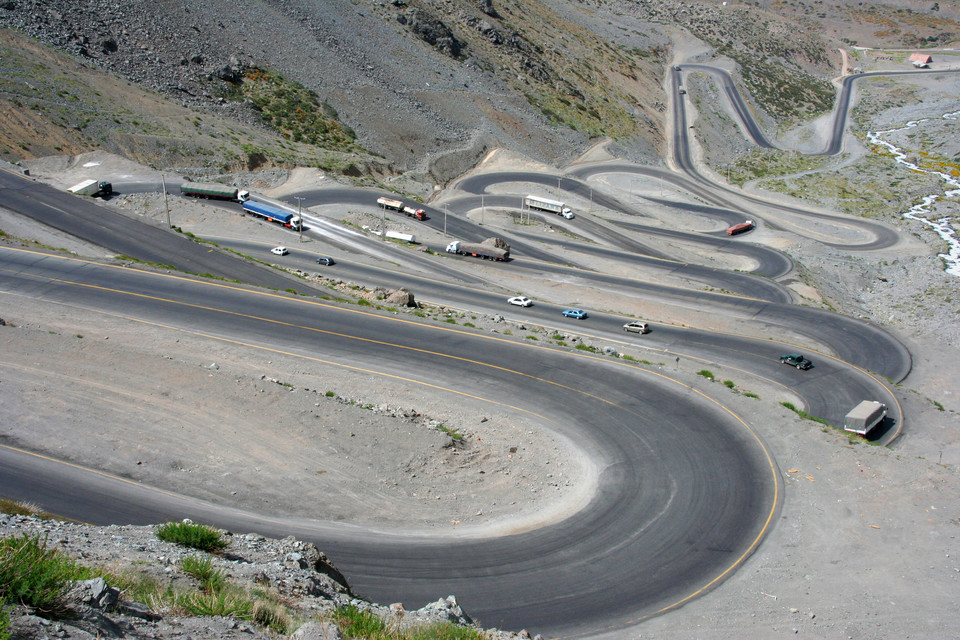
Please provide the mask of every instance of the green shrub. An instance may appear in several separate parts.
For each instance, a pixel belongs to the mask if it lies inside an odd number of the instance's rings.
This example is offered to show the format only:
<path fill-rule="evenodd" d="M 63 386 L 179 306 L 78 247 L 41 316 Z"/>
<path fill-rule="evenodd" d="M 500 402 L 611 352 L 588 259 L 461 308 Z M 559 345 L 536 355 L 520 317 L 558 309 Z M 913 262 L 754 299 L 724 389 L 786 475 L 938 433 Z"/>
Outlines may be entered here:
<path fill-rule="evenodd" d="M 156 535 L 161 540 L 208 552 L 218 551 L 228 546 L 228 542 L 222 539 L 218 531 L 208 526 L 187 521 L 180 522 L 168 522 L 158 528 Z"/>
<path fill-rule="evenodd" d="M 337 625 L 345 638 L 366 638 L 371 640 L 382 637 L 388 632 L 387 625 L 380 617 L 368 611 L 362 611 L 353 606 L 336 608 L 333 615 Z"/>
<path fill-rule="evenodd" d="M 221 590 L 227 580 L 224 572 L 215 568 L 212 561 L 209 557 L 195 555 L 186 557 L 181 560 L 181 567 L 183 571 L 197 579 L 200 583 L 203 590 L 211 593 Z"/>
<path fill-rule="evenodd" d="M 725 386 L 731 389 L 735 388 L 735 383 L 731 380 L 725 380 L 723 383 Z"/>
<path fill-rule="evenodd" d="M 452 439 L 457 441 L 462 440 L 463 436 L 455 429 L 450 428 L 442 424 L 437 425 L 437 429 L 449 435 Z"/>
<path fill-rule="evenodd" d="M 711 381 L 715 379 L 714 375 L 711 371 L 707 370 L 702 370 L 697 372 L 697 375 L 699 375 L 707 379 L 711 380 Z"/>
<path fill-rule="evenodd" d="M 325 392 L 325 396 L 328 397 L 335 397 L 336 393 L 332 391 L 329 390 Z"/>
<path fill-rule="evenodd" d="M 0 640 L 8 640 L 11 638 L 9 613 L 4 605 L 2 600 L 0 600 Z"/>
<path fill-rule="evenodd" d="M 825 420 L 815 416 L 797 408 L 791 402 L 781 402 L 780 404 L 786 408 L 794 412 L 803 419 L 809 420 L 823 424 L 827 426 L 832 426 Z"/>
<path fill-rule="evenodd" d="M 95 575 L 93 571 L 79 565 L 57 550 L 47 548 L 45 539 L 41 540 L 39 535 L 31 536 L 24 535 L 0 539 L 0 602 L 20 603 L 33 608 L 42 614 L 57 614 L 62 612 L 61 598 L 74 580 L 89 579 Z"/>

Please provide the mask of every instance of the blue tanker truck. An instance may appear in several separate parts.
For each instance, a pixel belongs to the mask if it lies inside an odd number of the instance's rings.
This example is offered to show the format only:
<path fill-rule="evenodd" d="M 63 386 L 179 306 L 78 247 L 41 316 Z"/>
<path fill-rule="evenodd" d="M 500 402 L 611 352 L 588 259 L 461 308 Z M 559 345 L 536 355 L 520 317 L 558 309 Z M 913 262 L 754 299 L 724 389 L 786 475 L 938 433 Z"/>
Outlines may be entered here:
<path fill-rule="evenodd" d="M 259 202 L 248 200 L 242 203 L 243 210 L 248 213 L 298 231 L 301 229 L 301 217 L 274 206 Z"/>

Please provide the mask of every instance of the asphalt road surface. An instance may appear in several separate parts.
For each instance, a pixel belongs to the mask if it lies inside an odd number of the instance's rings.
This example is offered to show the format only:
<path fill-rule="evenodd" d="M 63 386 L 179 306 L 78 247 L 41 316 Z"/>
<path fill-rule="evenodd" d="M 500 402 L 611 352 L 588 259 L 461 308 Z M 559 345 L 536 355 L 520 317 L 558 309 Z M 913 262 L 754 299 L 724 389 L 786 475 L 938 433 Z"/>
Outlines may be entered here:
<path fill-rule="evenodd" d="M 557 524 L 519 535 L 477 540 L 401 537 L 322 525 L 271 521 L 185 499 L 46 461 L 36 480 L 27 480 L 34 460 L 6 449 L 0 484 L 7 489 L 29 483 L 31 496 L 64 515 L 95 521 L 157 521 L 172 517 L 196 517 L 223 527 L 311 539 L 332 555 L 357 592 L 379 600 L 424 603 L 443 593 L 455 593 L 470 612 L 489 625 L 533 628 L 549 635 L 573 636 L 610 625 L 614 627 L 675 604 L 727 574 L 756 547 L 778 506 L 779 478 L 772 459 L 748 427 L 715 403 L 692 400 L 686 387 L 623 361 L 544 348 L 453 328 L 411 322 L 304 299 L 249 291 L 236 286 L 197 282 L 18 250 L 0 249 L 3 291 L 117 313 L 264 348 L 400 376 L 454 397 L 462 392 L 487 399 L 502 411 L 521 411 L 537 417 L 547 427 L 575 440 L 600 469 L 599 490 L 586 508 Z M 246 313 L 267 308 L 284 320 L 283 331 L 276 331 L 273 322 Z M 411 350 L 416 350 L 418 366 L 411 371 Z M 101 511 L 103 504 L 127 505 Z"/>

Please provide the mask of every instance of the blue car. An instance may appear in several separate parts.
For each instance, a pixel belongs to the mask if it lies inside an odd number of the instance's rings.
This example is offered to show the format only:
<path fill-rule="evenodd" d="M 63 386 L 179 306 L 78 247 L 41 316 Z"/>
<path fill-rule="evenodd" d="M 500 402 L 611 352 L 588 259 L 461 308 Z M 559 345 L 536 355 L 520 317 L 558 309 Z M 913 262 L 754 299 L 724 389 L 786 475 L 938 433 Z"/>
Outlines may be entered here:
<path fill-rule="evenodd" d="M 588 316 L 586 312 L 580 309 L 567 309 L 562 312 L 563 316 L 570 318 L 578 319 L 578 320 L 587 318 Z"/>

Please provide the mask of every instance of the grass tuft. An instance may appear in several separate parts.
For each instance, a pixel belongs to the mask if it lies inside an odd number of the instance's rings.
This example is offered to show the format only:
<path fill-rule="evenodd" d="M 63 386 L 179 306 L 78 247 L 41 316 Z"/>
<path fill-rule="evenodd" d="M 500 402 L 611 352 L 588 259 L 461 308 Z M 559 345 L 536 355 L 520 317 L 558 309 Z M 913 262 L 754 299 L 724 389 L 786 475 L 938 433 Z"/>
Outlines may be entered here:
<path fill-rule="evenodd" d="M 477 629 L 462 627 L 449 623 L 433 623 L 398 629 L 370 611 L 362 611 L 352 606 L 337 608 L 333 614 L 333 619 L 345 639 L 384 640 L 484 640 L 484 634 Z"/>
<path fill-rule="evenodd" d="M 5 498 L 0 498 L 0 513 L 3 513 L 12 515 L 31 516 L 43 519 L 51 519 L 52 515 L 44 511 L 38 506 L 31 503 L 17 501 Z"/>
<path fill-rule="evenodd" d="M 32 536 L 23 535 L 0 539 L 0 602 L 18 603 L 34 608 L 42 615 L 56 615 L 64 613 L 62 598 L 72 581 L 88 579 L 96 575 L 93 571 L 76 563 L 58 550 L 46 547 L 46 539 L 41 540 L 40 535 Z"/>
<path fill-rule="evenodd" d="M 221 590 L 226 581 L 226 576 L 224 572 L 219 570 L 214 567 L 212 559 L 205 556 L 194 555 L 186 557 L 181 560 L 181 567 L 183 571 L 197 579 L 200 583 L 201 589 L 209 593 Z"/>
<path fill-rule="evenodd" d="M 169 522 L 158 527 L 156 535 L 161 540 L 204 551 L 212 552 L 221 550 L 228 546 L 228 542 L 222 539 L 218 531 L 205 525 L 194 523 L 185 520 L 181 522 Z"/>

